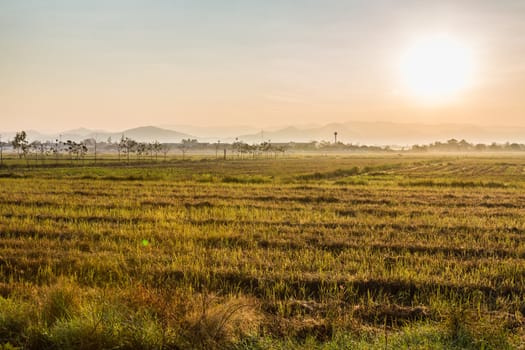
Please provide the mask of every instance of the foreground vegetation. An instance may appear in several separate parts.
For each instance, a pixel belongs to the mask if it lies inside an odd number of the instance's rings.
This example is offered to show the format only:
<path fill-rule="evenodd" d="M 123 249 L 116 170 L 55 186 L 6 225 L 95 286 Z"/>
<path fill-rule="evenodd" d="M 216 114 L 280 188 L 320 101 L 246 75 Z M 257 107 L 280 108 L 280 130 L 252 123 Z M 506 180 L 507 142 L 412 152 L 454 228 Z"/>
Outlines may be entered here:
<path fill-rule="evenodd" d="M 395 156 L 381 156 L 217 161 L 205 159 L 156 163 L 110 164 L 86 167 L 61 165 L 25 168 L 22 163 L 0 170 L 0 346 L 6 349 L 91 349 L 102 348 L 185 349 L 189 348 L 280 349 L 401 349 L 513 349 L 525 342 L 524 318 L 525 308 L 525 157 Z"/>

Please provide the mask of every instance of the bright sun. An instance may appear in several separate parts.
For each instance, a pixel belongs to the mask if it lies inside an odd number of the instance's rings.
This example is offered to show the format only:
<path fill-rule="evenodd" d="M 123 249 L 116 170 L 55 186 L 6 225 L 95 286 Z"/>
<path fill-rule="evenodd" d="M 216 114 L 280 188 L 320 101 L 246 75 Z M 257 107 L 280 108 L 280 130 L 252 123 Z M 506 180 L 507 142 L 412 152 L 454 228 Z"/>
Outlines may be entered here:
<path fill-rule="evenodd" d="M 443 103 L 455 98 L 471 84 L 472 77 L 473 63 L 471 51 L 460 42 L 448 36 L 433 36 L 415 42 L 406 50 L 401 58 L 400 67 L 404 91 L 422 102 L 431 103 Z"/>

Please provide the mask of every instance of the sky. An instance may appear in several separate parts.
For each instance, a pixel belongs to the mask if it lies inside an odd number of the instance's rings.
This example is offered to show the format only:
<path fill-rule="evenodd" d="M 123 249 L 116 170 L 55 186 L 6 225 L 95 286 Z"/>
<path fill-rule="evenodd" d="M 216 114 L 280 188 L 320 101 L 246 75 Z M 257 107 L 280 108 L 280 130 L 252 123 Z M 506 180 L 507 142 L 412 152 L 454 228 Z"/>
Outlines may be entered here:
<path fill-rule="evenodd" d="M 0 131 L 30 129 L 57 131 L 80 127 L 117 130 L 146 125 L 165 125 L 188 124 L 199 126 L 250 125 L 263 128 L 279 125 L 323 124 L 356 120 L 368 121 L 416 122 L 429 124 L 450 123 L 525 126 L 525 0 L 444 0 L 440 1 L 402 0 L 259 0 L 89 0 L 0 0 Z M 440 35 L 449 37 L 467 49 L 470 55 L 468 83 L 445 100 L 431 103 L 407 91 L 400 61 L 414 43 Z"/>

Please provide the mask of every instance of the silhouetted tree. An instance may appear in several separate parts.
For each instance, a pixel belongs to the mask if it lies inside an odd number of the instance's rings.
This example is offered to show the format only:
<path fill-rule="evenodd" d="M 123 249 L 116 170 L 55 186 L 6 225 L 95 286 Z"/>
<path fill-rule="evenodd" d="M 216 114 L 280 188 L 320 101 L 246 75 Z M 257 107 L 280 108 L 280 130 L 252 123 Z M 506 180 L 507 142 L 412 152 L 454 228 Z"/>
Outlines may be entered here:
<path fill-rule="evenodd" d="M 270 142 L 270 140 L 263 142 L 259 145 L 259 150 L 268 157 L 269 153 L 273 150 L 272 146 Z"/>
<path fill-rule="evenodd" d="M 198 143 L 196 139 L 183 139 L 181 142 L 180 146 L 179 144 L 179 149 L 181 150 L 183 158 L 184 161 L 186 154 L 188 151 L 190 149 L 197 145 Z"/>
<path fill-rule="evenodd" d="M 21 158 L 23 154 L 24 158 L 26 156 L 29 149 L 28 145 L 27 136 L 25 131 L 20 131 L 22 132 L 17 132 L 13 141 L 12 142 L 13 147 L 17 150 L 18 157 Z M 22 154 L 19 152 L 22 151 Z"/>
<path fill-rule="evenodd" d="M 412 151 L 421 152 L 427 151 L 428 149 L 428 147 L 424 145 L 421 146 L 416 144 L 417 145 L 413 145 L 411 148 Z"/>
<path fill-rule="evenodd" d="M 236 137 L 234 142 L 232 144 L 232 153 L 234 156 L 237 152 L 237 156 L 240 156 L 240 146 L 242 142 L 239 142 L 238 138 Z"/>
<path fill-rule="evenodd" d="M 281 145 L 274 148 L 275 150 L 275 158 L 277 158 L 278 151 L 280 153 L 281 153 L 282 156 L 284 156 L 286 151 L 287 151 L 288 147 L 287 145 Z"/>
<path fill-rule="evenodd" d="M 85 143 L 83 142 L 76 142 L 71 140 L 67 140 L 65 144 L 66 145 L 66 149 L 69 154 L 71 163 L 73 160 L 73 155 L 77 161 L 80 159 L 84 160 L 84 158 L 87 153 L 88 149 Z"/>
<path fill-rule="evenodd" d="M 152 155 L 154 154 L 155 156 L 155 161 L 158 161 L 158 153 L 162 151 L 162 147 L 161 143 L 159 143 L 156 139 L 151 145 L 150 143 Z"/>
<path fill-rule="evenodd" d="M 137 143 L 136 141 L 127 137 L 122 136 L 122 137 L 119 144 L 119 149 L 123 150 L 127 157 L 127 161 L 129 164 L 130 158 L 130 153 L 134 152 L 136 147 Z"/>
<path fill-rule="evenodd" d="M 511 143 L 513 144 L 508 145 L 508 149 L 512 151 L 519 151 L 521 150 L 521 146 L 520 145 L 516 143 Z"/>
<path fill-rule="evenodd" d="M 487 147 L 485 144 L 476 144 L 474 148 L 475 148 L 476 151 L 485 151 Z"/>
<path fill-rule="evenodd" d="M 38 140 L 35 140 L 29 144 L 29 146 L 31 153 L 34 153 L 35 157 L 35 161 L 38 162 L 38 158 L 40 154 L 41 158 L 41 159 L 43 163 L 44 155 L 44 143 Z"/>
<path fill-rule="evenodd" d="M 141 143 L 137 143 L 136 147 L 136 151 L 138 159 L 140 160 L 141 159 L 143 155 L 147 154 L 149 145 L 148 145 L 145 143 L 139 142 Z"/>
<path fill-rule="evenodd" d="M 75 152 L 76 144 L 75 142 L 71 140 L 67 140 L 65 144 L 66 148 L 67 151 L 70 157 L 71 164 L 73 161 L 73 155 Z"/>
<path fill-rule="evenodd" d="M 169 145 L 167 144 L 162 144 L 161 147 L 161 152 L 163 153 L 164 157 L 164 161 L 168 160 L 167 159 L 167 155 L 170 149 Z"/>

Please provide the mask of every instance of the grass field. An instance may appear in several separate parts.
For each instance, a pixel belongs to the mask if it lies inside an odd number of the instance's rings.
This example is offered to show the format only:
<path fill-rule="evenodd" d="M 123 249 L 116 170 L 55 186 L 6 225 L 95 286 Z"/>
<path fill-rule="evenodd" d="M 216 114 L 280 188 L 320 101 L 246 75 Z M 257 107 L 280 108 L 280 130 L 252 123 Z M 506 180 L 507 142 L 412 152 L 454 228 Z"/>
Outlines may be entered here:
<path fill-rule="evenodd" d="M 128 349 L 341 349 L 464 349 L 519 349 L 525 341 L 525 157 L 508 155 L 488 156 L 377 156 L 318 157 L 257 160 L 190 160 L 126 165 L 74 166 L 14 166 L 0 168 L 0 349 L 77 349 L 117 348 Z"/>

